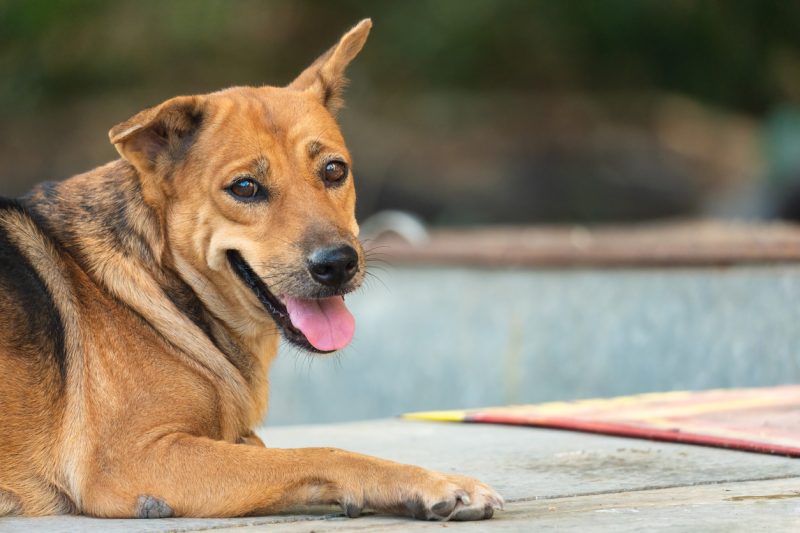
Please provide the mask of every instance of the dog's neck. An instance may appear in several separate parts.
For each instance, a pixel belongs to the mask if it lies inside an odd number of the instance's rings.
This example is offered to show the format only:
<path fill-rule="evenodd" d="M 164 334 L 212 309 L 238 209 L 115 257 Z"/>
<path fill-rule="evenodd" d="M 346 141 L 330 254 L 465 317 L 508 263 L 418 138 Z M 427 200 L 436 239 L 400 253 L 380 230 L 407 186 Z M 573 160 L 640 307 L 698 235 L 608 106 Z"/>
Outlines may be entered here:
<path fill-rule="evenodd" d="M 160 268 L 164 251 L 164 240 L 162 226 L 155 211 L 143 202 L 138 176 L 132 166 L 123 160 L 118 160 L 61 182 L 48 182 L 37 186 L 22 200 L 42 228 L 70 253 L 81 266 L 90 274 L 101 269 L 106 256 L 110 254 L 123 254 L 136 257 L 150 269 Z"/>
<path fill-rule="evenodd" d="M 266 400 L 266 394 L 257 383 L 266 380 L 266 369 L 252 352 L 253 340 L 242 339 L 211 313 L 189 283 L 181 277 L 170 254 L 165 235 L 164 224 L 158 212 L 147 204 L 142 196 L 140 179 L 135 169 L 124 160 L 119 160 L 58 183 L 44 183 L 21 200 L 42 229 L 51 236 L 61 249 L 70 254 L 88 276 L 146 319 L 162 336 L 188 354 L 208 370 L 230 381 L 235 395 L 247 394 L 248 410 L 264 411 Z M 260 418 L 260 413 L 244 415 L 248 418 Z"/>

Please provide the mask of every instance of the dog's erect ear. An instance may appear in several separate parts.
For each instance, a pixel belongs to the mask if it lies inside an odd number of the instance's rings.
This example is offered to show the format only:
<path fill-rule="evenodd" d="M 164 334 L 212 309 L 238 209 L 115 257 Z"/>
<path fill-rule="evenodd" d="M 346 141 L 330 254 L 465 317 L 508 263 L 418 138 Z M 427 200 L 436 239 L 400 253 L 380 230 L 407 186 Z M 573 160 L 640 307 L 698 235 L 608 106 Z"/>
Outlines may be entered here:
<path fill-rule="evenodd" d="M 194 96 L 182 96 L 168 100 L 161 104 L 138 113 L 126 121 L 114 126 L 109 132 L 110 140 L 122 157 L 128 161 L 141 172 L 155 173 L 165 170 L 184 155 L 190 146 L 203 120 L 203 104 L 202 97 Z"/>
<path fill-rule="evenodd" d="M 372 25 L 371 19 L 364 19 L 342 36 L 338 43 L 332 47 L 307 68 L 290 84 L 288 88 L 301 91 L 310 91 L 316 94 L 320 100 L 334 115 L 342 105 L 341 94 L 347 83 L 344 73 L 347 66 L 361 50 L 366 40 Z"/>

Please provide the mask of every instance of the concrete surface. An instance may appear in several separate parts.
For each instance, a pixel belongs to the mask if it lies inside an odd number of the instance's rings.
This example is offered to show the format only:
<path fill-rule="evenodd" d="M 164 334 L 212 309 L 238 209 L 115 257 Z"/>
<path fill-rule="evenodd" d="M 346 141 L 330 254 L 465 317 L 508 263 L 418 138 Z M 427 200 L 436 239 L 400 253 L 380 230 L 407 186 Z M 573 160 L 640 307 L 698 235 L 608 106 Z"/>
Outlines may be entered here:
<path fill-rule="evenodd" d="M 431 523 L 381 516 L 346 519 L 335 509 L 322 509 L 314 514 L 233 519 L 98 520 L 84 517 L 0 518 L 0 532 L 46 531 L 51 532 L 150 532 L 215 530 L 224 531 L 403 531 L 407 530 L 524 531 L 719 531 L 723 532 L 800 531 L 800 460 L 734 451 L 532 428 L 380 420 L 360 423 L 268 428 L 259 433 L 270 446 L 281 447 L 331 445 L 446 471 L 473 475 L 495 486 L 507 498 L 507 509 L 490 521 L 467 523 Z"/>
<path fill-rule="evenodd" d="M 280 357 L 273 372 L 269 424 L 297 424 L 381 418 L 411 411 L 449 409 L 623 395 L 655 391 L 764 386 L 800 382 L 800 265 L 685 268 L 521 270 L 442 267 L 374 270 L 380 280 L 369 278 L 364 290 L 346 298 L 357 320 L 356 338 L 351 348 L 331 360 L 288 352 Z"/>

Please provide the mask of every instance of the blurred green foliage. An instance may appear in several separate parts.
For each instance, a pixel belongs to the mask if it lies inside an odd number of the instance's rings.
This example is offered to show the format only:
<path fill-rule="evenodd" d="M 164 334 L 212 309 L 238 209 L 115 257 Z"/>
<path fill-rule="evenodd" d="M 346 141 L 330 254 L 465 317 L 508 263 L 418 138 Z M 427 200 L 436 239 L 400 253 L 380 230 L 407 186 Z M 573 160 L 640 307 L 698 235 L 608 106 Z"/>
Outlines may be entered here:
<path fill-rule="evenodd" d="M 350 109 L 341 115 L 342 126 L 358 162 L 359 215 L 393 207 L 415 211 L 434 224 L 624 221 L 700 214 L 727 202 L 736 213 L 755 210 L 752 191 L 766 181 L 783 191 L 800 185 L 800 169 L 792 147 L 799 145 L 798 129 L 780 117 L 794 117 L 800 107 L 800 1 L 781 0 L 0 0 L 0 194 L 19 194 L 41 179 L 58 179 L 99 164 L 116 155 L 104 136 L 109 127 L 147 106 L 178 94 L 202 93 L 233 85 L 285 84 L 359 19 L 372 16 L 375 26 L 366 49 L 351 68 Z"/>
<path fill-rule="evenodd" d="M 175 89 L 213 89 L 218 79 L 246 83 L 289 79 L 297 67 L 330 43 L 341 30 L 366 15 L 374 18 L 377 30 L 362 66 L 374 84 L 400 90 L 427 88 L 584 90 L 589 91 L 658 89 L 682 93 L 701 100 L 758 114 L 785 100 L 800 102 L 800 2 L 781 0 L 569 0 L 471 0 L 339 1 L 171 0 L 109 1 L 101 0 L 1 0 L 0 7 L 0 107 L 5 112 L 60 102 L 89 92 L 123 90 L 162 85 L 165 93 Z M 278 44 L 291 41 L 289 49 Z"/>

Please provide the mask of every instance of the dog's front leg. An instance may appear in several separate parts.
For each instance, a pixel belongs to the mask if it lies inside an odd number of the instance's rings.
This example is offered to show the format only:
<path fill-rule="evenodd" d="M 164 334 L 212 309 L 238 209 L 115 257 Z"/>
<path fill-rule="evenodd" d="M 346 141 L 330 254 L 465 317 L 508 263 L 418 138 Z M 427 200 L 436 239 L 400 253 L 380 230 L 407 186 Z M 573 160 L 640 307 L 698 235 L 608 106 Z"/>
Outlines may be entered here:
<path fill-rule="evenodd" d="M 223 517 L 253 514 L 270 514 L 301 506 L 324 504 L 339 504 L 348 516 L 355 517 L 365 508 L 423 519 L 473 520 L 491 517 L 494 510 L 502 507 L 502 498 L 488 486 L 469 478 L 444 474 L 331 448 L 272 449 L 240 445 L 182 434 L 168 436 L 144 448 L 141 454 L 125 454 L 129 458 L 116 469 L 104 468 L 87 481 L 82 500 L 83 511 L 91 515 L 113 517 L 164 517 L 168 516 Z"/>

